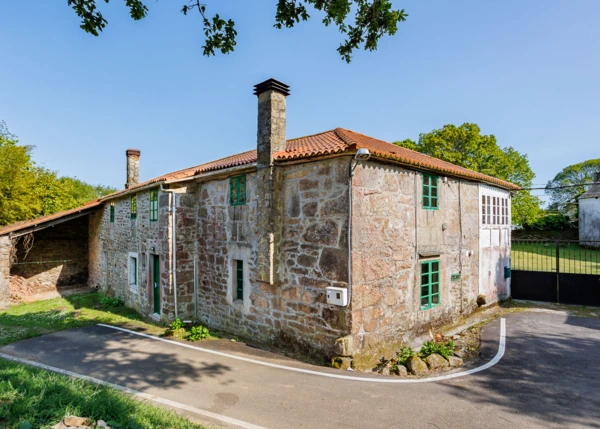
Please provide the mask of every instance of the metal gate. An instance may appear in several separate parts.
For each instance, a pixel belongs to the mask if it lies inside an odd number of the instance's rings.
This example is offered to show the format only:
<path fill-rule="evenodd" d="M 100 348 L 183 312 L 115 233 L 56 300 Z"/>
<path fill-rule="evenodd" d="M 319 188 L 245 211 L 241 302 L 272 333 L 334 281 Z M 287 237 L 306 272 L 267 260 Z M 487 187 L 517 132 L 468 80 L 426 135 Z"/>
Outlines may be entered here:
<path fill-rule="evenodd" d="M 596 306 L 600 306 L 600 242 L 586 242 L 562 240 L 516 239 L 512 241 L 511 264 L 512 278 L 511 282 L 512 298 L 519 299 Z"/>

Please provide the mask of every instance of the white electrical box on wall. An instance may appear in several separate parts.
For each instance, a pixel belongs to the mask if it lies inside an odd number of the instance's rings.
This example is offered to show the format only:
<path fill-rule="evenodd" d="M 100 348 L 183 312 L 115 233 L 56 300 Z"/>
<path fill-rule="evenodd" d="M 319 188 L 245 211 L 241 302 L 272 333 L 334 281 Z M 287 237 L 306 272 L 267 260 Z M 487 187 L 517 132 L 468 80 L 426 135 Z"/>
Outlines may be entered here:
<path fill-rule="evenodd" d="M 348 291 L 346 288 L 332 287 L 327 287 L 326 290 L 327 299 L 327 303 L 340 306 L 348 306 Z"/>

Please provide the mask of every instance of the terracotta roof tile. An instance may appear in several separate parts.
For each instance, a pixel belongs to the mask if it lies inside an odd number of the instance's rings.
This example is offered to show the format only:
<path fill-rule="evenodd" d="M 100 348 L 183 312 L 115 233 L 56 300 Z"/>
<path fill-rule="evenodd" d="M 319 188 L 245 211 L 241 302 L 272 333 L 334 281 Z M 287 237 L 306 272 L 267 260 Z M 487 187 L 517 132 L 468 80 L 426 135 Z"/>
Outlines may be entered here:
<path fill-rule="evenodd" d="M 361 148 L 368 148 L 374 159 L 388 159 L 410 167 L 443 173 L 457 177 L 489 183 L 507 189 L 516 190 L 520 188 L 514 184 L 455 165 L 451 163 L 379 140 L 365 135 L 341 128 L 336 129 L 287 141 L 286 150 L 275 154 L 275 160 L 282 162 L 290 160 L 308 158 L 343 153 L 352 153 Z M 121 190 L 89 203 L 81 207 L 19 224 L 14 224 L 0 229 L 0 235 L 51 220 L 89 208 L 93 207 L 127 192 L 156 183 L 173 180 L 189 178 L 199 174 L 231 167 L 254 164 L 257 160 L 257 153 L 255 149 L 245 152 L 167 174 L 140 183 L 127 189 Z"/>
<path fill-rule="evenodd" d="M 103 202 L 99 199 L 89 202 L 79 207 L 68 210 L 55 213 L 54 214 L 41 217 L 31 220 L 14 223 L 6 226 L 0 227 L 0 235 L 4 235 L 16 231 L 35 226 L 73 214 L 100 206 Z"/>

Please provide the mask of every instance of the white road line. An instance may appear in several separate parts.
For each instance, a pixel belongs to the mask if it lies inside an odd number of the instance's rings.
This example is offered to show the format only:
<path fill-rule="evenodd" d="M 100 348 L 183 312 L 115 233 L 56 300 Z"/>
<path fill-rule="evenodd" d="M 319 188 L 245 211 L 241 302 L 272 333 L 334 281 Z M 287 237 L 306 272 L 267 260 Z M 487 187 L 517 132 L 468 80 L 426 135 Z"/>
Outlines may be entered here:
<path fill-rule="evenodd" d="M 232 425 L 246 429 L 266 429 L 266 428 L 222 415 L 214 413 L 153 395 L 115 384 L 104 381 L 91 377 L 66 370 L 23 359 L 0 353 L 0 357 L 15 362 L 40 368 L 68 376 L 84 380 L 93 383 L 106 386 L 134 396 L 154 402 L 162 404 L 178 409 L 183 410 Z"/>
<path fill-rule="evenodd" d="M 239 356 L 182 343 L 142 333 L 137 332 L 123 328 L 104 324 L 97 324 L 100 326 L 159 341 L 174 345 L 224 357 L 256 364 L 279 369 L 325 377 L 354 381 L 378 383 L 423 383 L 441 381 L 465 376 L 486 370 L 497 364 L 501 359 L 505 353 L 506 341 L 506 326 L 505 319 L 501 318 L 499 346 L 498 351 L 494 358 L 489 362 L 479 367 L 464 371 L 435 377 L 417 379 L 387 378 L 372 378 L 352 376 L 323 372 L 291 367 Z"/>

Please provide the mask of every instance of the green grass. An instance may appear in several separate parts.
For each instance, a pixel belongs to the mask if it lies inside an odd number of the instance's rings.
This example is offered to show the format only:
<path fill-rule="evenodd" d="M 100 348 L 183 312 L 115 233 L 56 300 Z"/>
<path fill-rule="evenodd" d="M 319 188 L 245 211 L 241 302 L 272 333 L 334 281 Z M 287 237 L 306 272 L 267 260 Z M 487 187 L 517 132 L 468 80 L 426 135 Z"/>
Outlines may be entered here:
<path fill-rule="evenodd" d="M 540 243 L 536 242 L 528 243 L 513 241 L 512 246 L 511 264 L 513 270 L 522 270 L 552 272 L 556 272 L 556 247 L 555 243 Z M 564 273 L 585 274 L 600 274 L 600 251 L 587 249 L 581 247 L 575 243 L 568 243 L 559 247 L 559 256 L 560 272 Z"/>
<path fill-rule="evenodd" d="M 116 429 L 172 429 L 202 429 L 203 427 L 175 414 L 171 411 L 149 405 L 113 389 L 38 369 L 0 359 L 0 428 L 17 429 L 21 422 L 29 422 L 33 427 L 42 429 L 51 428 L 67 415 L 73 415 L 96 420 L 103 420 Z"/>
<path fill-rule="evenodd" d="M 165 328 L 144 322 L 139 314 L 134 310 L 123 306 L 109 307 L 103 307 L 100 302 L 102 295 L 95 292 L 83 294 L 11 306 L 6 311 L 0 312 L 0 346 L 24 339 L 30 338 L 67 329 L 92 325 L 99 323 L 126 326 L 135 329 L 141 329 L 156 336 L 164 333 Z"/>

